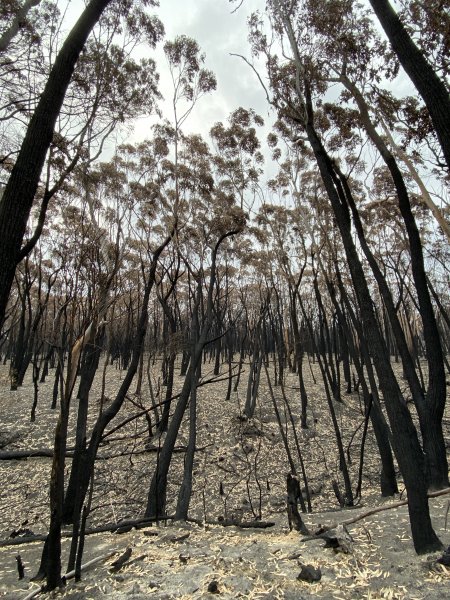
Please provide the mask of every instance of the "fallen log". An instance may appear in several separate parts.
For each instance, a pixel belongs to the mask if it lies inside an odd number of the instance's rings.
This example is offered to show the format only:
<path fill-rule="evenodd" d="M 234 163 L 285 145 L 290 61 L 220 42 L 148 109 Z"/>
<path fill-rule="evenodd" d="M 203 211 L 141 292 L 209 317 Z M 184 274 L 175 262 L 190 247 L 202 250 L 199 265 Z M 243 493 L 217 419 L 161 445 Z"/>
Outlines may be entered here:
<path fill-rule="evenodd" d="M 19 450 L 0 451 L 0 460 L 26 460 L 30 458 L 53 458 L 53 449 L 48 449 L 44 448 L 42 449 Z M 143 449 L 107 454 L 100 454 L 96 456 L 96 460 L 107 460 L 124 456 L 146 454 L 160 451 L 159 446 L 149 446 Z M 182 453 L 186 452 L 186 447 L 182 446 L 173 449 L 173 453 Z M 72 458 L 74 454 L 73 448 L 66 451 L 66 458 Z M 196 451 L 204 451 L 208 446 L 196 448 Z"/>
<path fill-rule="evenodd" d="M 53 458 L 53 449 L 48 449 L 45 448 L 41 449 L 19 450 L 4 451 L 0 451 L 0 460 L 25 460 L 29 458 L 35 458 L 44 457 Z M 72 448 L 66 451 L 66 457 L 73 457 L 74 452 Z"/>
<path fill-rule="evenodd" d="M 222 518 L 216 521 L 204 521 L 199 519 L 189 518 L 188 517 L 187 522 L 191 522 L 201 526 L 206 525 L 219 525 L 225 527 L 229 527 L 234 526 L 243 529 L 262 529 L 269 528 L 275 526 L 275 522 L 265 521 L 248 521 L 244 522 L 237 519 L 224 519 Z"/>
<path fill-rule="evenodd" d="M 269 528 L 275 526 L 275 522 L 261 521 L 241 522 L 233 520 L 223 520 L 225 521 L 220 521 L 216 523 L 225 527 L 230 526 L 235 526 L 242 529 L 262 529 Z"/>
<path fill-rule="evenodd" d="M 125 520 L 112 523 L 108 523 L 104 525 L 92 528 L 86 529 L 85 535 L 89 535 L 108 532 L 117 533 L 115 532 L 122 533 L 135 528 L 139 529 L 152 524 L 158 521 L 164 521 L 173 520 L 175 516 L 166 516 L 168 517 L 151 518 L 147 517 L 134 520 Z M 16 537 L 12 539 L 0 540 L 0 547 L 4 547 L 36 542 L 43 541 L 47 538 L 47 534 L 37 534 L 32 536 Z M 63 531 L 60 537 L 67 538 L 72 538 L 72 531 Z"/>

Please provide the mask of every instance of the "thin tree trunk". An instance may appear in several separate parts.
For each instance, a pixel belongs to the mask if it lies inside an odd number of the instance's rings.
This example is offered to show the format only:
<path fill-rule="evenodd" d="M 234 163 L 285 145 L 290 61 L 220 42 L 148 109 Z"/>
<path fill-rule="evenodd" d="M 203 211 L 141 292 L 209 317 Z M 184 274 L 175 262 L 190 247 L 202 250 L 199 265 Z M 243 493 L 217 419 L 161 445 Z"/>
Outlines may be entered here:
<path fill-rule="evenodd" d="M 78 409 L 76 431 L 75 450 L 69 480 L 66 491 L 63 512 L 63 517 L 65 524 L 73 523 L 75 505 L 80 483 L 81 473 L 84 468 L 84 462 L 86 447 L 87 424 L 89 395 L 95 375 L 97 371 L 102 348 L 101 338 L 103 337 L 101 332 L 93 342 L 87 345 L 84 352 L 84 359 L 81 371 L 79 388 L 77 396 L 78 400 Z"/>
<path fill-rule="evenodd" d="M 158 458 L 158 463 L 150 484 L 145 512 L 145 516 L 158 518 L 165 515 L 166 506 L 167 478 L 176 441 L 192 388 L 193 381 L 198 374 L 197 370 L 201 365 L 203 351 L 212 322 L 213 316 L 213 295 L 216 279 L 216 265 L 217 253 L 222 242 L 228 237 L 236 234 L 239 230 L 234 230 L 220 236 L 212 252 L 210 274 L 206 307 L 206 315 L 197 340 L 194 329 L 194 340 L 188 369 L 178 401 L 168 428 L 162 448 Z M 201 294 L 199 288 L 196 299 L 196 305 L 193 310 L 194 316 L 201 302 Z"/>
<path fill-rule="evenodd" d="M 408 494 L 408 505 L 413 541 L 417 553 L 424 553 L 442 548 L 442 544 L 433 529 L 430 516 L 425 481 L 424 457 L 422 453 L 412 419 L 392 370 L 387 353 L 373 310 L 372 300 L 358 254 L 353 241 L 350 223 L 350 216 L 345 195 L 340 182 L 334 171 L 333 165 L 314 128 L 311 100 L 307 99 L 308 117 L 305 127 L 307 135 L 316 159 L 340 231 L 360 309 L 362 319 L 368 342 L 383 393 L 393 434 L 394 450 L 403 475 Z"/>
<path fill-rule="evenodd" d="M 373 372 L 372 366 L 362 328 L 350 304 L 347 292 L 341 284 L 340 276 L 338 271 L 338 281 L 342 299 L 347 307 L 347 311 L 357 332 L 359 339 L 364 362 L 367 370 L 371 393 L 369 391 L 359 354 L 353 342 L 347 323 L 336 299 L 332 285 L 328 282 L 330 295 L 347 338 L 349 347 L 362 389 L 366 407 L 371 394 L 373 401 L 370 416 L 380 455 L 382 467 L 380 475 L 380 487 L 382 496 L 391 496 L 398 492 L 394 463 L 389 438 L 389 430 L 380 405 L 377 386 Z"/>
<path fill-rule="evenodd" d="M 192 490 L 192 476 L 196 444 L 197 418 L 197 385 L 200 373 L 198 368 L 193 381 L 193 385 L 190 396 L 189 415 L 189 438 L 184 461 L 184 469 L 183 480 L 179 492 L 177 505 L 175 515 L 176 519 L 183 520 L 187 519 Z"/>

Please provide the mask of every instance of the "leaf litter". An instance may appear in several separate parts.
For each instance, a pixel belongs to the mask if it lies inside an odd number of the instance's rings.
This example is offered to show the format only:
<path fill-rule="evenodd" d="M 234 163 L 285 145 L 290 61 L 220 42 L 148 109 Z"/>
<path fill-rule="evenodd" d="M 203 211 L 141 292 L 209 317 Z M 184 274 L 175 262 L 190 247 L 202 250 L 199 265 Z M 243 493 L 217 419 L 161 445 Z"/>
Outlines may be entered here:
<path fill-rule="evenodd" d="M 301 534 L 289 530 L 286 514 L 285 478 L 289 468 L 267 389 L 262 381 L 255 418 L 245 422 L 240 417 L 246 382 L 244 372 L 240 390 L 225 404 L 226 381 L 199 388 L 198 445 L 194 467 L 194 486 L 190 512 L 197 522 L 164 524 L 122 534 L 104 533 L 87 536 L 84 562 L 111 550 L 117 550 L 115 557 L 85 572 L 80 583 L 70 582 L 58 597 L 70 599 L 83 598 L 157 598 L 161 600 L 197 598 L 293 599 L 304 598 L 422 600 L 436 600 L 447 596 L 450 577 L 449 568 L 434 562 L 438 555 L 418 557 L 413 550 L 406 507 L 380 512 L 350 526 L 351 550 L 348 554 L 323 547 L 324 539 L 303 542 Z M 340 510 L 330 481 L 340 481 L 339 461 L 323 392 L 317 372 L 316 381 L 308 380 L 310 428 L 306 430 L 297 429 L 311 489 L 313 512 L 302 516 L 310 531 L 394 500 L 381 499 L 377 486 L 379 466 L 373 435 L 369 433 L 366 446 L 362 501 L 359 507 Z M 157 453 L 131 454 L 135 450 L 158 445 L 157 437 L 150 438 L 143 417 L 116 432 L 98 454 L 123 455 L 97 461 L 93 509 L 88 526 L 142 516 L 149 484 Z M 27 460 L 0 461 L 1 540 L 7 539 L 13 531 L 28 530 L 40 535 L 48 529 L 48 486 L 51 462 L 50 458 L 31 458 Z M 5 449 L 52 448 L 57 412 L 50 409 L 52 382 L 50 377 L 41 387 L 35 424 L 28 420 L 34 391 L 29 378 L 18 392 L 10 392 L 6 384 L 7 366 L 0 366 L 0 433 L 12 440 Z M 22 599 L 38 585 L 30 580 L 39 566 L 42 541 L 23 545 L 0 548 L 0 598 Z M 336 408 L 346 448 L 361 417 L 358 395 L 346 395 Z M 173 514 L 183 467 L 183 453 L 174 454 L 168 493 L 168 514 Z M 446 497 L 429 500 L 434 527 L 446 546 L 450 536 L 445 529 Z M 255 530 L 208 524 L 221 518 L 249 522 L 257 516 L 275 522 L 273 529 Z M 301 562 L 321 569 L 322 579 L 315 584 L 297 580 Z M 356 434 L 349 450 L 351 479 L 356 482 L 360 436 Z M 112 398 L 124 374 L 109 366 L 106 395 Z M 132 548 L 131 560 L 115 575 L 110 572 L 111 563 L 128 547 Z M 100 381 L 95 381 L 89 418 L 91 426 L 99 410 Z M 288 374 L 286 388 L 293 410 L 299 403 L 294 377 Z M 131 401 L 111 425 L 113 427 L 136 410 Z M 68 448 L 74 445 L 76 413 L 72 411 L 69 430 Z M 19 552 L 24 563 L 26 577 L 18 582 L 16 560 Z M 187 445 L 188 426 L 186 422 L 179 435 L 178 448 Z M 286 415 L 282 422 L 293 449 L 294 441 Z M 69 539 L 63 539 L 63 560 L 68 560 Z M 217 585 L 217 593 L 207 591 L 212 581 Z"/>

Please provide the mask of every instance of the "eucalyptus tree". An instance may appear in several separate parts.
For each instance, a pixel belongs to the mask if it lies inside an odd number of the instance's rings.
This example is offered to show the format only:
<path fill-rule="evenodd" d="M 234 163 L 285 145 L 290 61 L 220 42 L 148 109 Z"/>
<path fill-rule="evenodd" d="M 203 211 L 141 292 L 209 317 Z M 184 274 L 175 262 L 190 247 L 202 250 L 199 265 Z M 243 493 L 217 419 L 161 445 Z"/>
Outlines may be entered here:
<path fill-rule="evenodd" d="M 301 414 L 301 428 L 308 428 L 307 412 L 308 398 L 304 380 L 303 366 L 304 352 L 303 340 L 305 332 L 303 318 L 299 317 L 299 290 L 306 265 L 307 258 L 306 249 L 306 234 L 308 215 L 302 213 L 301 207 L 285 208 L 275 204 L 263 204 L 257 217 L 257 222 L 262 229 L 270 232 L 265 247 L 269 247 L 273 244 L 272 254 L 276 261 L 276 269 L 287 283 L 289 303 L 289 317 L 293 338 L 293 369 L 297 374 L 299 382 Z M 273 190 L 285 190 L 285 186 L 281 186 L 280 176 L 268 183 Z M 288 182 L 287 177 L 284 182 Z"/>
<path fill-rule="evenodd" d="M 87 218 L 91 231 L 90 247 L 93 251 L 95 261 L 89 282 L 91 303 L 90 312 L 85 318 L 92 333 L 90 342 L 84 345 L 84 356 L 78 393 L 78 412 L 75 451 L 64 503 L 64 520 L 70 523 L 77 514 L 76 504 L 81 481 L 87 479 L 80 471 L 86 467 L 83 462 L 87 444 L 87 421 L 90 391 L 103 347 L 105 325 L 114 318 L 111 306 L 115 300 L 113 290 L 116 296 L 125 292 L 118 282 L 118 273 L 124 278 L 132 276 L 128 266 L 132 260 L 132 271 L 136 270 L 136 258 L 130 255 L 132 245 L 136 247 L 142 258 L 137 257 L 137 265 L 152 262 L 151 249 L 155 243 L 156 223 L 162 219 L 160 214 L 164 192 L 165 171 L 162 165 L 167 157 L 168 147 L 155 129 L 155 137 L 134 147 L 129 145 L 119 147 L 117 153 L 109 163 L 101 163 L 91 170 L 88 178 L 82 172 L 83 200 L 86 204 Z M 136 301 L 136 311 L 127 308 L 127 319 L 136 312 L 137 320 L 142 310 L 141 301 L 142 288 L 146 284 L 139 277 L 130 279 L 129 303 Z M 127 321 L 128 330 L 123 324 L 119 324 L 126 333 L 131 354 L 136 335 L 135 326 Z"/>
<path fill-rule="evenodd" d="M 210 130 L 210 134 L 215 152 L 214 162 L 217 172 L 228 192 L 235 194 L 239 197 L 241 209 L 249 210 L 253 205 L 258 189 L 258 181 L 262 171 L 263 156 L 260 150 L 260 143 L 255 126 L 262 126 L 265 121 L 252 109 L 247 109 L 240 107 L 229 115 L 227 126 L 220 122 L 215 124 Z"/>
<path fill-rule="evenodd" d="M 449 92 L 445 77 L 448 74 L 444 71 L 441 78 L 422 50 L 417 45 L 400 18 L 388 0 L 370 0 L 371 5 L 383 28 L 389 40 L 392 47 L 405 71 L 411 79 L 426 105 L 447 164 L 447 168 L 450 169 L 450 103 Z M 444 23 L 448 24 L 448 16 L 442 6 L 434 3 L 423 10 L 428 18 L 423 28 L 421 21 L 421 29 L 433 28 L 428 33 L 429 38 L 434 39 L 433 45 L 436 45 L 437 33 Z M 437 32 L 434 25 L 435 20 L 438 24 Z M 416 11 L 418 7 L 416 3 Z"/>
<path fill-rule="evenodd" d="M 320 265 L 331 300 L 335 309 L 339 325 L 345 337 L 348 350 L 353 362 L 363 394 L 366 417 L 366 423 L 370 419 L 376 439 L 381 461 L 380 482 L 380 488 L 382 496 L 391 496 L 398 492 L 398 488 L 394 463 L 389 436 L 389 430 L 382 409 L 375 377 L 363 330 L 359 317 L 355 311 L 354 303 L 350 301 L 348 290 L 342 283 L 342 277 L 339 267 L 339 260 L 335 260 L 335 276 L 327 273 L 322 263 Z M 363 451 L 361 451 L 359 477 L 355 493 L 355 497 L 361 497 L 363 456 Z M 355 341 L 355 336 L 358 340 L 360 352 Z M 339 291 L 340 301 L 338 301 L 337 288 Z"/>
<path fill-rule="evenodd" d="M 77 443 L 78 459 L 69 488 L 75 491 L 75 499 L 64 506 L 64 455 L 66 440 L 68 411 L 80 354 L 95 338 L 96 329 L 100 327 L 99 318 L 106 314 L 109 288 L 117 272 L 126 256 L 121 257 L 122 234 L 126 232 L 128 245 L 132 245 L 133 239 L 139 232 L 134 219 L 129 216 L 141 204 L 142 214 L 151 219 L 151 209 L 156 213 L 162 196 L 158 191 L 156 196 L 158 167 L 166 153 L 166 145 L 155 142 L 156 150 L 147 142 L 142 160 L 147 166 L 147 172 L 142 166 L 138 152 L 132 152 L 129 147 L 123 160 L 113 160 L 113 165 L 100 167 L 98 179 L 90 183 L 90 226 L 97 236 L 97 243 L 92 244 L 100 257 L 96 296 L 97 307 L 93 305 L 90 316 L 90 324 L 71 349 L 64 395 L 61 401 L 61 416 L 55 435 L 55 454 L 51 485 L 58 493 L 57 498 L 52 499 L 50 531 L 43 556 L 48 587 L 57 579 L 61 569 L 60 538 L 61 526 L 66 512 L 73 523 L 74 529 L 70 559 L 70 566 L 80 562 L 83 551 L 83 532 L 90 503 L 86 496 L 93 474 L 97 451 L 106 427 L 121 409 L 138 368 L 146 336 L 150 295 L 154 285 L 159 257 L 170 243 L 174 234 L 173 223 L 168 226 L 154 227 L 152 233 L 147 226 L 143 232 L 139 256 L 143 292 L 131 342 L 131 358 L 124 378 L 111 403 L 102 407 L 90 433 L 89 441 L 85 440 L 89 390 L 98 360 L 94 361 L 89 367 L 84 381 L 80 382 L 80 389 L 83 399 L 83 410 L 79 410 Z M 96 216 L 95 211 L 95 190 L 100 188 L 106 193 L 104 200 L 113 202 L 113 206 L 107 206 Z M 105 230 L 99 224 L 101 219 L 108 228 L 108 222 L 115 222 L 116 238 L 110 241 Z M 150 149 L 154 150 L 153 161 L 147 156 Z"/>
<path fill-rule="evenodd" d="M 156 424 L 160 433 L 166 431 L 168 425 L 173 393 L 176 358 L 182 344 L 183 331 L 178 331 L 181 325 L 178 287 L 177 283 L 183 276 L 185 271 L 181 267 L 181 258 L 177 249 L 172 248 L 171 255 L 166 259 L 166 264 L 162 264 L 158 273 L 158 278 L 156 292 L 163 311 L 162 339 L 163 347 L 162 369 L 163 377 L 163 384 L 166 388 L 161 417 L 157 419 Z"/>
<path fill-rule="evenodd" d="M 190 439 L 185 464 L 185 470 L 176 513 L 178 518 L 186 518 L 192 489 L 192 469 L 195 446 L 196 418 L 195 405 L 197 399 L 195 389 L 204 348 L 213 332 L 212 325 L 220 309 L 220 303 L 226 301 L 218 292 L 216 283 L 219 275 L 218 253 L 226 239 L 240 233 L 245 223 L 245 214 L 236 206 L 235 196 L 222 181 L 214 166 L 213 157 L 207 144 L 198 135 L 180 136 L 177 171 L 177 190 L 175 198 L 177 235 L 176 247 L 182 260 L 183 270 L 187 271 L 188 279 L 192 286 L 192 301 L 187 301 L 190 316 L 187 328 L 189 335 L 189 360 L 180 394 L 172 416 L 168 423 L 167 431 L 150 485 L 145 516 L 158 517 L 165 515 L 166 509 L 168 476 L 173 450 L 188 402 L 191 401 L 190 420 Z"/>
<path fill-rule="evenodd" d="M 91 251 L 90 267 L 85 279 L 88 288 L 89 306 L 85 317 L 86 329 L 89 333 L 89 338 L 84 341 L 79 361 L 80 380 L 77 396 L 77 417 L 75 449 L 70 476 L 65 497 L 63 520 L 71 523 L 77 496 L 77 487 L 80 476 L 79 472 L 82 467 L 82 456 L 86 449 L 86 433 L 90 390 L 98 367 L 104 339 L 107 312 L 111 303 L 111 290 L 122 261 L 122 222 L 127 211 L 124 178 L 115 160 L 112 165 L 99 165 L 96 170 L 91 170 L 89 176 L 84 170 L 81 174 L 80 189 L 82 193 L 82 206 L 89 229 L 89 247 Z"/>
<path fill-rule="evenodd" d="M 442 547 L 434 531 L 430 519 L 426 488 L 424 484 L 425 468 L 424 457 L 413 422 L 388 358 L 384 341 L 373 308 L 370 292 L 362 265 L 352 236 L 351 217 L 355 215 L 351 208 L 354 202 L 350 185 L 336 161 L 332 159 L 323 136 L 323 123 L 320 119 L 320 98 L 327 86 L 315 76 L 310 45 L 313 38 L 305 37 L 298 4 L 289 9 L 283 4 L 274 0 L 271 14 L 281 35 L 287 40 L 292 58 L 284 64 L 269 49 L 267 39 L 253 20 L 252 38 L 255 50 L 266 54 L 272 92 L 272 101 L 292 132 L 293 137 L 305 136 L 313 152 L 342 239 L 368 342 L 383 394 L 393 436 L 394 450 L 407 488 L 410 520 L 415 549 L 419 553 Z M 345 140 L 341 144 L 345 149 Z"/>
<path fill-rule="evenodd" d="M 185 350 L 185 355 L 189 356 L 189 342 L 190 326 L 185 323 L 181 315 L 183 302 L 187 304 L 188 322 L 190 318 L 191 307 L 185 296 L 182 283 L 186 280 L 186 267 L 184 263 L 194 260 L 195 253 L 190 249 L 186 240 L 194 241 L 199 236 L 193 221 L 197 223 L 195 215 L 203 209 L 215 185 L 211 173 L 211 152 L 205 141 L 198 134 L 184 135 L 179 132 L 177 144 L 177 163 L 169 164 L 174 186 L 169 190 L 168 205 L 173 212 L 173 219 L 180 231 L 177 235 L 177 243 L 168 259 L 168 266 L 161 265 L 158 297 L 163 309 L 168 328 L 164 346 L 164 382 L 166 389 L 163 414 L 158 426 L 160 432 L 167 430 L 173 387 L 176 357 L 181 345 Z M 163 274 L 167 274 L 165 283 Z"/>
<path fill-rule="evenodd" d="M 3 322 L 7 302 L 17 263 L 23 255 L 22 242 L 46 157 L 51 144 L 57 120 L 60 116 L 65 99 L 70 98 L 66 93 L 71 83 L 77 84 L 73 77 L 77 62 L 93 29 L 98 22 L 103 12 L 109 7 L 106 19 L 117 29 L 121 23 L 132 32 L 141 31 L 138 22 L 145 30 L 146 41 L 153 46 L 162 34 L 162 26 L 159 21 L 149 18 L 143 9 L 152 4 L 151 0 L 115 2 L 114 0 L 91 0 L 82 13 L 57 55 L 39 99 L 28 123 L 19 152 L 11 170 L 0 204 L 2 236 L 1 248 L 2 264 L 0 283 L 0 322 Z"/>
<path fill-rule="evenodd" d="M 234 203 L 234 198 L 218 190 L 212 190 L 207 198 L 197 199 L 190 207 L 191 213 L 189 221 L 179 232 L 178 239 L 184 263 L 196 285 L 195 299 L 191 318 L 190 361 L 178 400 L 168 427 L 155 470 L 150 483 L 145 516 L 157 518 L 166 515 L 168 473 L 176 440 L 189 399 L 195 404 L 196 397 L 191 395 L 197 379 L 204 348 L 207 343 L 213 321 L 219 252 L 227 239 L 238 234 L 245 226 L 245 215 Z M 184 476 L 177 509 L 178 518 L 186 518 L 191 493 L 193 456 L 194 446 L 189 443 L 190 453 L 186 459 Z M 191 421 L 190 437 L 195 436 L 195 414 L 191 412 Z M 196 256 L 191 255 L 195 246 Z M 202 314 L 198 312 L 203 305 Z"/>
<path fill-rule="evenodd" d="M 200 98 L 216 89 L 217 82 L 214 74 L 203 66 L 205 61 L 205 56 L 201 51 L 197 41 L 185 35 L 179 35 L 172 41 L 167 41 L 164 46 L 164 51 L 167 59 L 172 80 L 173 91 L 172 98 L 173 122 L 174 161 L 175 195 L 174 214 L 176 220 L 177 216 L 180 189 L 179 188 L 178 149 L 183 126 Z"/>
<path fill-rule="evenodd" d="M 326 14 L 316 12 L 314 5 L 309 5 L 308 22 L 316 35 L 315 44 L 325 65 L 318 64 L 314 67 L 319 78 L 326 78 L 328 68 L 337 74 L 330 77 L 331 81 L 341 83 L 343 87 L 340 106 L 335 109 L 329 103 L 325 104 L 323 117 L 327 119 L 326 110 L 330 112 L 330 120 L 339 122 L 341 135 L 351 139 L 352 133 L 360 136 L 362 128 L 381 156 L 389 173 L 408 241 L 412 275 L 422 324 L 428 364 L 429 380 L 425 396 L 418 380 L 399 325 L 389 289 L 373 255 L 365 240 L 365 236 L 356 206 L 351 202 L 351 209 L 360 241 L 378 284 L 398 343 L 408 381 L 418 410 L 423 438 L 430 486 L 438 488 L 448 486 L 448 468 L 442 429 L 442 420 L 445 404 L 446 392 L 444 362 L 435 316 L 426 280 L 422 243 L 407 186 L 395 157 L 376 128 L 375 119 L 371 117 L 369 104 L 359 86 L 375 88 L 373 83 L 367 83 L 379 63 L 381 51 L 374 58 L 373 50 L 377 45 L 377 37 L 365 15 L 356 10 L 352 10 L 345 4 Z M 357 109 L 356 113 L 350 108 L 346 110 L 345 103 L 349 94 Z"/>
<path fill-rule="evenodd" d="M 340 469 L 343 476 L 345 488 L 344 502 L 349 505 L 354 504 L 353 492 L 340 429 L 333 401 L 341 401 L 338 377 L 334 363 L 335 344 L 331 338 L 329 323 L 332 312 L 328 305 L 328 299 L 319 289 L 317 267 L 317 257 L 320 253 L 321 242 L 315 231 L 313 209 L 308 207 L 307 201 L 308 193 L 299 186 L 295 206 L 289 210 L 281 206 L 263 205 L 260 212 L 259 222 L 271 231 L 274 247 L 273 253 L 277 259 L 277 268 L 284 275 L 289 291 L 290 315 L 296 349 L 301 397 L 301 427 L 307 427 L 307 400 L 303 377 L 301 361 L 303 353 L 299 322 L 303 324 L 303 339 L 307 330 L 320 368 L 336 439 Z M 289 160 L 282 164 L 282 170 L 277 180 L 282 190 L 295 183 L 289 175 L 292 169 L 300 180 L 300 171 L 306 170 L 307 162 L 300 159 L 296 166 Z M 313 323 L 313 319 L 305 307 L 305 292 L 303 288 L 314 291 L 313 312 L 317 314 L 317 323 Z M 276 183 L 272 180 L 271 185 L 276 190 Z M 306 271 L 309 277 L 303 277 Z"/>

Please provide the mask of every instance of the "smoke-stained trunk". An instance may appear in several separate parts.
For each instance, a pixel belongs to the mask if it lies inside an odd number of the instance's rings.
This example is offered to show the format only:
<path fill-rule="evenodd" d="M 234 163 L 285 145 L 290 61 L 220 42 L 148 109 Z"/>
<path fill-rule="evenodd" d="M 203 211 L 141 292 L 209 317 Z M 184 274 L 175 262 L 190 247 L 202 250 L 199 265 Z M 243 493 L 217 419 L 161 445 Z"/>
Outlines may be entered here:
<path fill-rule="evenodd" d="M 447 164 L 450 170 L 450 98 L 444 82 L 439 78 L 426 58 L 411 38 L 388 0 L 370 0 L 371 5 L 381 24 L 400 62 L 426 104 L 437 136 L 443 151 Z"/>
<path fill-rule="evenodd" d="M 43 92 L 29 124 L 16 161 L 0 201 L 0 328 L 2 324 L 17 263 L 20 258 L 20 249 L 47 152 L 51 142 L 56 121 L 60 111 L 78 58 L 90 33 L 104 10 L 112 0 L 91 0 L 69 34 L 56 58 Z"/>

